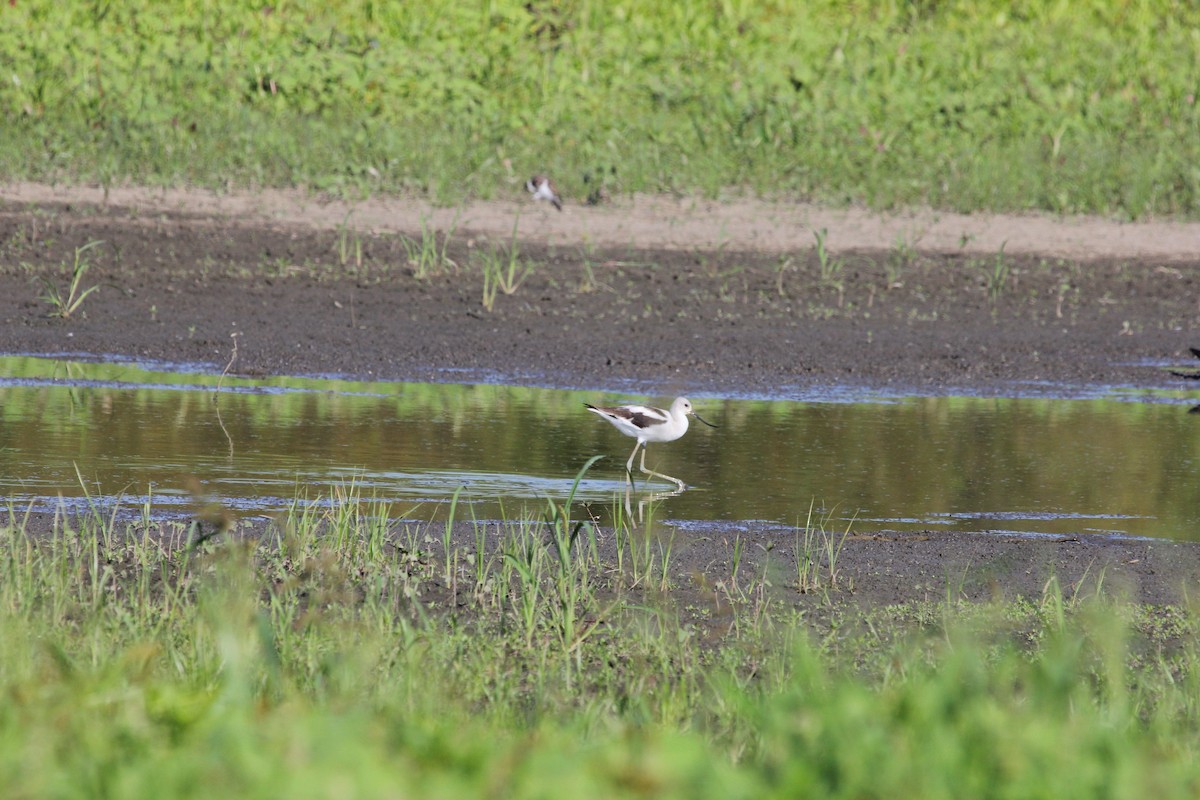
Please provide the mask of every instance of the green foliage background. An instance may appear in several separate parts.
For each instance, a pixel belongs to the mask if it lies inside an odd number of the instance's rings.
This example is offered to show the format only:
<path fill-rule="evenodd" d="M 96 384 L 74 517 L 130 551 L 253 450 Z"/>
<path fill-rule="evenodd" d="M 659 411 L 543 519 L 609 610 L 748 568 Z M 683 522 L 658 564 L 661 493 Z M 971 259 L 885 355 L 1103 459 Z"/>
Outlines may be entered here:
<path fill-rule="evenodd" d="M 444 201 L 514 191 L 527 172 L 545 169 L 576 197 L 595 189 L 718 194 L 729 190 L 882 206 L 922 203 L 961 209 L 1017 209 L 1195 216 L 1200 209 L 1200 123 L 1195 100 L 1200 76 L 1200 6 L 1178 2 L 886 2 L 683 2 L 562 0 L 415 3 L 199 0 L 58 3 L 45 0 L 0 3 L 0 109 L 8 123 L 0 148 L 0 178 L 250 186 L 293 185 L 348 192 L 422 192 Z"/>

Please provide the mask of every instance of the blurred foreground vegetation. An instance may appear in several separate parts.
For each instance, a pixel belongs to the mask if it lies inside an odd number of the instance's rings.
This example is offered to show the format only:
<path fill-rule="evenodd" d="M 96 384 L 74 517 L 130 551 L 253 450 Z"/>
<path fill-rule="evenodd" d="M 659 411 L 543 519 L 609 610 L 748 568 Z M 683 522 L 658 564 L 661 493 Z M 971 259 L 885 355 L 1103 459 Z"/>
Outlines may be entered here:
<path fill-rule="evenodd" d="M 4 797 L 704 797 L 1141 798 L 1194 797 L 1200 778 L 1200 655 L 1195 647 L 1196 615 L 1189 608 L 1146 608 L 1110 597 L 1099 575 L 1091 599 L 1070 598 L 1052 579 L 1041 596 L 979 608 L 950 599 L 853 615 L 837 611 L 836 590 L 818 564 L 811 590 L 828 592 L 830 617 L 817 625 L 789 610 L 786 585 L 771 586 L 764 575 L 717 575 L 709 601 L 673 585 L 662 548 L 643 548 L 629 527 L 600 532 L 565 517 L 565 506 L 477 527 L 475 545 L 455 543 L 441 526 L 391 526 L 351 497 L 321 511 L 299 507 L 262 530 L 209 537 L 214 527 L 184 528 L 130 515 L 59 517 L 50 529 L 35 533 L 27 516 L 11 506 L 0 534 L 0 787 Z M 618 555 L 599 556 L 615 540 Z"/>

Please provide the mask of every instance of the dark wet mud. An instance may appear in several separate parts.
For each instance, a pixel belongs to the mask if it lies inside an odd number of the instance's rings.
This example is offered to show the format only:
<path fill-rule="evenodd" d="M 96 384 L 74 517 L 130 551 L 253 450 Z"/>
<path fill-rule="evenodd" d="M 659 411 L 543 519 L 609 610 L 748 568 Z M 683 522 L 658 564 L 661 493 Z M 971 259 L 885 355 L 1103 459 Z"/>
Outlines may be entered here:
<path fill-rule="evenodd" d="M 780 387 L 854 385 L 940 393 L 1020 391 L 1019 383 L 1178 385 L 1158 364 L 1191 361 L 1187 348 L 1200 342 L 1200 262 L 1165 265 L 1127 261 L 1070 262 L 1055 258 L 924 255 L 910 250 L 834 254 L 823 265 L 811 249 L 789 254 L 623 250 L 520 245 L 519 259 L 533 269 L 512 294 L 498 293 L 489 312 L 483 302 L 482 262 L 509 245 L 456 230 L 446 254 L 450 263 L 419 279 L 402 237 L 258 225 L 177 215 L 146 218 L 128 210 L 90 207 L 20 208 L 0 205 L 0 312 L 5 352 L 120 354 L 225 366 L 238 333 L 237 373 L 254 374 L 337 373 L 351 376 L 409 380 L 487 379 L 668 395 L 678 391 L 779 394 Z M 65 289 L 76 246 L 103 241 L 85 255 L 92 263 L 81 285 L 102 285 L 69 320 L 48 318 L 43 277 Z"/>

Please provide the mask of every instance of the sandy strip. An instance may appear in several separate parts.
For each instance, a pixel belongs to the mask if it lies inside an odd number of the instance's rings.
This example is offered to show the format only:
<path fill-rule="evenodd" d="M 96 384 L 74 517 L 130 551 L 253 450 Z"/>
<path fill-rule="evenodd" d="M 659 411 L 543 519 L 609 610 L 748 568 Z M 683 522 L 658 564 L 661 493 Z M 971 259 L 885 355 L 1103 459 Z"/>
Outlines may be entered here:
<path fill-rule="evenodd" d="M 1050 215 L 968 214 L 919 210 L 883 214 L 860 208 L 829 209 L 809 204 L 770 203 L 752 200 L 715 201 L 644 196 L 619 199 L 600 208 L 568 203 L 562 214 L 526 199 L 522 187 L 513 186 L 513 201 L 474 201 L 457 208 L 440 208 L 419 200 L 379 196 L 356 202 L 328 200 L 294 189 L 222 193 L 196 189 L 111 188 L 14 183 L 0 186 L 0 200 L 12 203 L 106 204 L 154 213 L 185 213 L 260 224 L 264 221 L 330 229 L 343 225 L 376 232 L 415 232 L 427 223 L 442 231 L 453 225 L 477 235 L 508 237 L 519 211 L 522 239 L 578 248 L 587 244 L 692 250 L 730 249 L 781 252 L 810 249 L 814 243 L 813 230 L 827 229 L 830 250 L 890 250 L 901 244 L 922 252 L 990 255 L 1000 251 L 1077 259 L 1121 258 L 1170 262 L 1200 259 L 1200 223 L 1167 221 L 1122 222 L 1096 217 L 1055 217 Z"/>

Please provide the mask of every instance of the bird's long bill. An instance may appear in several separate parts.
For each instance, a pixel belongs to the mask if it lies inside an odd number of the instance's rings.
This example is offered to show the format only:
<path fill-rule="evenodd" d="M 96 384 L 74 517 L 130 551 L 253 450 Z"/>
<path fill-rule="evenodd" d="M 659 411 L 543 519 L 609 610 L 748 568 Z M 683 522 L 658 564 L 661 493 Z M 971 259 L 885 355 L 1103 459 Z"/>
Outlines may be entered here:
<path fill-rule="evenodd" d="M 692 411 L 691 415 L 701 422 L 708 426 L 712 428 L 719 428 L 715 424 L 711 423 L 699 416 L 696 412 Z"/>

